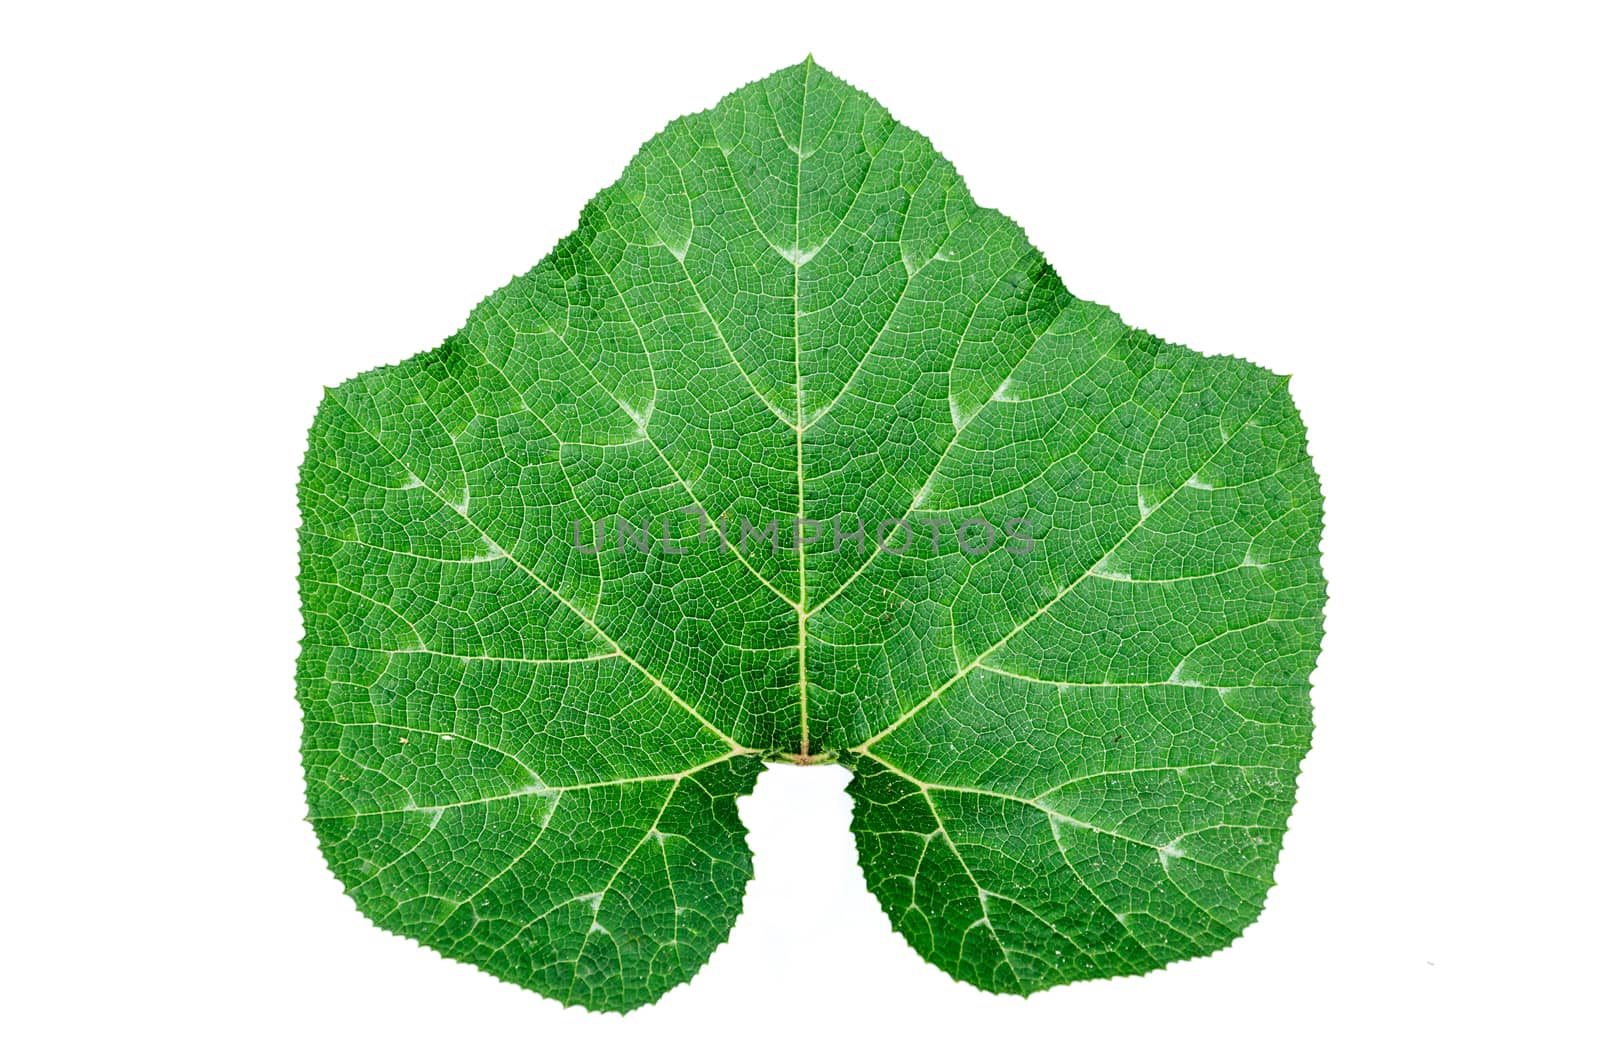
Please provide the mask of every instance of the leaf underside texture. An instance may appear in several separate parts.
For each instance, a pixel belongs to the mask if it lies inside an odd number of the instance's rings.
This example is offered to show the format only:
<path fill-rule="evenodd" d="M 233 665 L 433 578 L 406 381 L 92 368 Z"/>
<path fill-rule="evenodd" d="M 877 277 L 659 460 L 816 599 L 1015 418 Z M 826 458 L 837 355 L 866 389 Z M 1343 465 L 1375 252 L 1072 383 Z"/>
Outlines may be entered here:
<path fill-rule="evenodd" d="M 985 990 L 1022 994 L 1080 979 L 1137 974 L 1222 948 L 1260 913 L 1312 732 L 1308 681 L 1322 636 L 1321 495 L 1285 379 L 1237 358 L 1207 357 L 1126 326 L 1107 308 L 1074 298 L 1012 220 L 975 204 L 951 165 L 873 100 L 806 60 L 669 125 L 583 210 L 578 227 L 531 271 L 489 296 L 441 347 L 330 389 L 315 419 L 299 488 L 304 643 L 298 666 L 308 806 L 325 856 L 357 906 L 378 925 L 541 994 L 592 1009 L 631 1010 L 690 978 L 731 931 L 752 866 L 736 805 L 768 759 L 846 764 L 861 868 L 895 928 L 931 963 Z M 862 522 L 865 549 L 576 550 L 574 524 L 692 510 L 716 517 Z M 874 542 L 873 527 L 953 527 L 977 516 L 1028 519 L 1033 550 L 907 549 L 910 530 Z"/>

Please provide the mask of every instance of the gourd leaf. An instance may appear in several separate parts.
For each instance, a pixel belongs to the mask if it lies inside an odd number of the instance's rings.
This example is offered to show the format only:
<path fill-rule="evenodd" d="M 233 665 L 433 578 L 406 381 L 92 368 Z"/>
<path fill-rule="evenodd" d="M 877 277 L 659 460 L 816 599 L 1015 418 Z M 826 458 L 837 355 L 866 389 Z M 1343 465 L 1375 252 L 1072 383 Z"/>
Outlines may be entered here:
<path fill-rule="evenodd" d="M 316 416 L 300 483 L 304 641 L 297 672 L 310 817 L 329 864 L 359 908 L 378 925 L 560 1001 L 625 1012 L 688 980 L 731 931 L 752 866 L 735 800 L 750 791 L 765 759 L 847 765 L 861 867 L 894 926 L 928 961 L 983 989 L 1022 994 L 1074 980 L 1144 972 L 1224 947 L 1257 917 L 1269 886 L 1311 728 L 1308 678 L 1322 637 L 1321 496 L 1285 379 L 1238 359 L 1204 356 L 1126 326 L 1108 309 L 1073 297 L 1014 222 L 974 203 L 950 163 L 876 103 L 807 60 L 668 125 L 582 213 L 578 227 L 531 271 L 488 297 L 441 347 L 330 389 Z"/>

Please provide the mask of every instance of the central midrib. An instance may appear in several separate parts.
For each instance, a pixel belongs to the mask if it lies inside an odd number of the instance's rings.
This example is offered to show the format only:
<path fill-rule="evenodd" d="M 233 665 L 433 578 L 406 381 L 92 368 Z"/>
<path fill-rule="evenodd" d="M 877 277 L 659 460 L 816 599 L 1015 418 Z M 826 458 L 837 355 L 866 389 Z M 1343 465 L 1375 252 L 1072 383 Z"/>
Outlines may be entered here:
<path fill-rule="evenodd" d="M 810 757 L 807 661 L 807 588 L 805 518 L 804 430 L 805 422 L 803 380 L 801 371 L 800 300 L 802 178 L 804 157 L 804 130 L 812 63 L 808 55 L 803 79 L 799 126 L 796 137 L 796 170 L 794 239 L 793 246 L 793 321 L 795 376 L 795 418 L 797 497 L 797 521 L 796 534 L 799 556 L 799 580 L 797 613 L 800 731 L 799 761 L 806 764 Z"/>

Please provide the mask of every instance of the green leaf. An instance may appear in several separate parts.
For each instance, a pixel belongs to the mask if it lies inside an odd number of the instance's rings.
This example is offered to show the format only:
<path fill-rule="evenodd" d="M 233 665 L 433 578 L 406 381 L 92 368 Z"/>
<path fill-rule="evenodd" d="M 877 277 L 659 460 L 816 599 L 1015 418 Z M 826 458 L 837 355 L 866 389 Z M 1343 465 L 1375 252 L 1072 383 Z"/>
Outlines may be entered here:
<path fill-rule="evenodd" d="M 300 484 L 304 645 L 298 669 L 310 816 L 332 869 L 373 922 L 517 984 L 586 1008 L 630 1010 L 691 977 L 730 931 L 752 868 L 734 799 L 750 792 L 763 760 L 843 763 L 853 771 L 854 826 L 864 874 L 896 929 L 931 963 L 986 990 L 1024 993 L 1078 979 L 1144 972 L 1225 946 L 1261 911 L 1311 733 L 1308 679 L 1321 637 L 1320 494 L 1285 377 L 1161 341 L 1072 296 L 1013 221 L 974 204 L 952 166 L 873 101 L 807 60 L 666 127 L 582 213 L 578 228 L 529 273 L 488 297 L 441 347 L 332 389 L 317 414 Z M 992 549 L 967 551 L 956 530 L 979 518 L 998 531 Z M 653 529 L 653 549 L 617 549 L 618 518 Z M 690 511 L 724 520 L 733 548 Z M 778 545 L 738 534 L 745 521 Z"/>

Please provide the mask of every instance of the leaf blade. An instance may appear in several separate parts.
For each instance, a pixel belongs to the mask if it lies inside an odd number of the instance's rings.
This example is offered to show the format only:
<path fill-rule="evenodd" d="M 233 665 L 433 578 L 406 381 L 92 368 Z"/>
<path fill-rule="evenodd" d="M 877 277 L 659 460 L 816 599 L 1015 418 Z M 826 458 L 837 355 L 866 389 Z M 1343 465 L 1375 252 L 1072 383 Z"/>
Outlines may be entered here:
<path fill-rule="evenodd" d="M 1026 993 L 1076 979 L 1139 972 L 1222 947 L 1260 912 L 1310 733 L 1309 676 L 1321 638 L 1321 494 L 1285 380 L 1238 359 L 1208 358 L 1127 327 L 1109 310 L 1073 297 L 1015 222 L 975 204 L 952 166 L 874 101 L 807 60 L 668 125 L 582 213 L 578 228 L 527 274 L 491 295 L 441 348 L 340 385 L 319 410 L 301 480 L 301 586 L 307 635 L 298 669 L 309 805 L 329 863 L 374 922 L 564 1002 L 627 1011 L 691 976 L 731 927 L 750 865 L 733 800 L 750 789 L 761 758 L 849 763 L 863 869 L 898 930 L 931 962 L 986 989 Z M 690 549 L 633 552 L 582 539 L 600 518 L 618 539 L 671 514 Z M 1023 517 L 1029 550 L 967 551 L 964 536 L 986 518 Z M 855 552 L 798 540 L 800 522 L 857 518 L 863 530 Z M 740 549 L 771 520 L 798 536 L 786 549 Z"/>

